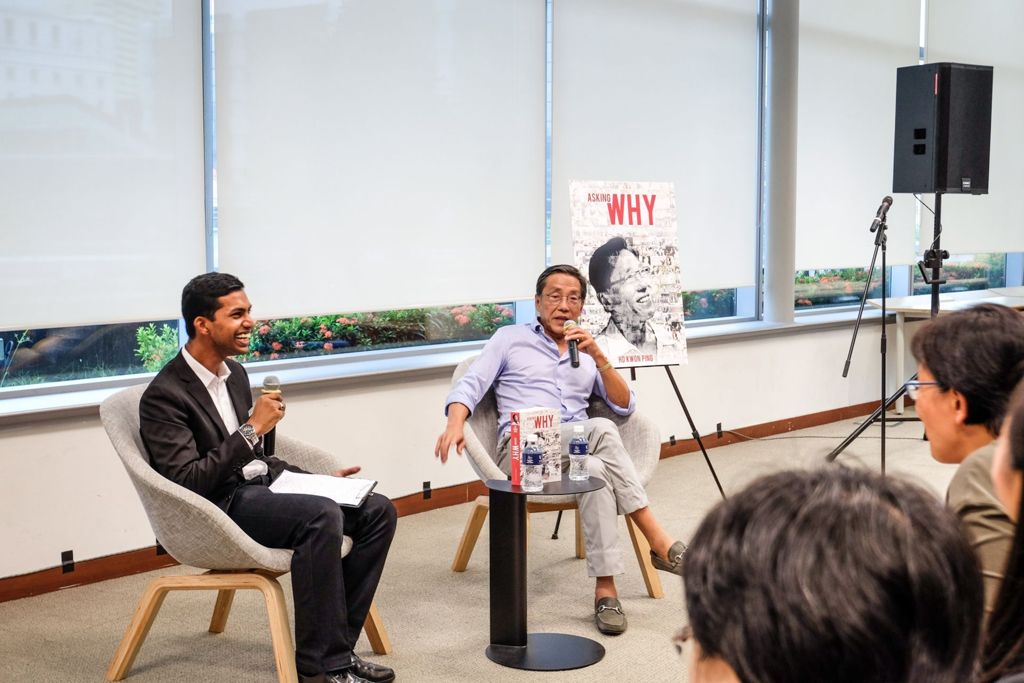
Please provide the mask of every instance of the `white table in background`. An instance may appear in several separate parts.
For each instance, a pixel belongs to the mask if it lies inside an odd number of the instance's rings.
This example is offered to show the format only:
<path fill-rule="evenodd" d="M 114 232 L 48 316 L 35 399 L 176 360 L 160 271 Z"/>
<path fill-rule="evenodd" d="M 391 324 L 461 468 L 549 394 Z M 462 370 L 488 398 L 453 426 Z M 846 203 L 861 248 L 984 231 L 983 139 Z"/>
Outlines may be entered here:
<path fill-rule="evenodd" d="M 928 319 L 931 314 L 931 293 L 918 295 L 890 298 L 886 300 L 887 313 L 896 313 L 896 373 L 902 383 L 908 379 L 905 369 L 905 323 L 907 319 Z M 940 315 L 972 307 L 982 303 L 993 303 L 1003 305 L 1020 310 L 1024 308 L 1024 286 L 944 293 L 940 293 L 939 310 Z M 882 299 L 868 299 L 866 303 L 880 309 L 882 305 Z M 903 396 L 895 403 L 896 413 L 903 414 Z"/>

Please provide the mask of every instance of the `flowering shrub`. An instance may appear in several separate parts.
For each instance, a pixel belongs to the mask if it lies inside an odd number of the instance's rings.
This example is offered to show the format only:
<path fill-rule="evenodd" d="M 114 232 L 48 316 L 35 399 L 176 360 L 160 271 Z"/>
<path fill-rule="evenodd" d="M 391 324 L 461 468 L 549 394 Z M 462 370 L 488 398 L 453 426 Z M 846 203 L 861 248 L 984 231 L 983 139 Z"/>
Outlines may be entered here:
<path fill-rule="evenodd" d="M 492 304 L 458 306 L 454 308 L 409 309 L 369 313 L 341 314 L 261 321 L 256 325 L 251 339 L 248 360 L 272 360 L 280 358 L 395 347 L 487 338 L 499 327 L 513 321 L 514 313 L 509 306 Z"/>

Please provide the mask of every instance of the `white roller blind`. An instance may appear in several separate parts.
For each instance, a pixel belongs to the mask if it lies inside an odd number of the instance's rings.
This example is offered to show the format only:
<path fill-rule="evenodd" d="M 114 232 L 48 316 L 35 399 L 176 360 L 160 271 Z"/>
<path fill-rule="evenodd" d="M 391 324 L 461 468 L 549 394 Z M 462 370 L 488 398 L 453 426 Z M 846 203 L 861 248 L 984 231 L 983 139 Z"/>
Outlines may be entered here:
<path fill-rule="evenodd" d="M 867 267 L 873 248 L 873 237 L 868 228 L 883 197 L 892 193 L 896 68 L 917 64 L 920 20 L 920 0 L 865 0 L 861 2 L 829 0 L 800 3 L 796 269 Z M 915 203 L 911 195 L 897 195 L 888 216 L 888 263 L 894 265 L 914 262 Z"/>
<path fill-rule="evenodd" d="M 569 179 L 675 182 L 683 288 L 687 290 L 746 286 L 754 284 L 757 198 L 757 3 L 752 0 L 706 1 L 664 0 L 630 3 L 617 0 L 558 0 L 554 4 L 552 166 L 552 261 L 572 263 Z"/>
<path fill-rule="evenodd" d="M 216 7 L 218 206 L 220 268 L 244 280 L 258 315 L 264 317 L 529 298 L 544 257 L 544 1 L 462 0 L 367 0 L 320 2 L 217 0 Z"/>
<path fill-rule="evenodd" d="M 203 270 L 205 263 L 200 2 L 163 1 L 110 3 L 44 0 L 5 3 L 0 18 L 0 209 L 0 330 L 178 318 L 181 287 L 190 277 Z"/>
<path fill-rule="evenodd" d="M 927 57 L 929 62 L 956 62 L 994 66 L 989 181 L 989 194 L 980 196 L 947 194 L 942 199 L 942 247 L 953 253 L 1007 252 L 1024 250 L 1024 113 L 1024 50 L 1020 41 L 1024 35 L 1024 5 L 1018 0 L 990 0 L 967 3 L 931 0 L 928 5 Z M 932 235 L 932 225 L 929 216 L 924 233 Z"/>

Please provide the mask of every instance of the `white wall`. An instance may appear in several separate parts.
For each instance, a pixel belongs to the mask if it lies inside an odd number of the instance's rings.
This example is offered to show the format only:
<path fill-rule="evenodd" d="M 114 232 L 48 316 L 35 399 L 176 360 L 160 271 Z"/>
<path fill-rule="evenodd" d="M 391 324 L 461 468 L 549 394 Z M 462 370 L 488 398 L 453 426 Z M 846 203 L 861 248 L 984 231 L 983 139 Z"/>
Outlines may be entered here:
<path fill-rule="evenodd" d="M 71 549 L 79 561 L 154 545 L 154 537 L 131 485 L 95 415 L 0 424 L 0 549 L 0 578 L 59 566 L 61 551 Z M 851 330 L 844 328 L 700 345 L 690 349 L 690 365 L 674 371 L 700 432 L 709 433 L 720 420 L 726 430 L 870 401 L 878 397 L 878 325 L 863 327 L 849 379 L 840 378 Z M 290 388 L 288 420 L 281 429 L 306 440 L 345 453 L 349 462 L 362 464 L 366 475 L 380 479 L 380 491 L 393 497 L 417 493 L 425 480 L 436 488 L 476 479 L 465 459 L 454 458 L 444 467 L 432 457 L 433 445 L 444 424 L 441 406 L 449 386 L 450 368 L 382 379 L 340 380 Z M 658 421 L 664 437 L 688 438 L 689 429 L 662 368 L 639 369 L 637 387 L 640 408 Z"/>

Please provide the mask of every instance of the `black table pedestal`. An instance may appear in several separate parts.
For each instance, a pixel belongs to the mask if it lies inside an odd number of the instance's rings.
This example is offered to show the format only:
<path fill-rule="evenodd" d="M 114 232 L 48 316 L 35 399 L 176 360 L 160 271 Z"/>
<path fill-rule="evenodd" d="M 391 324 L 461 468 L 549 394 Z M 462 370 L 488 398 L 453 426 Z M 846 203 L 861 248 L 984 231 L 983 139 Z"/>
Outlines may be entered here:
<path fill-rule="evenodd" d="M 512 486 L 509 481 L 490 480 L 486 483 L 490 491 L 490 643 L 485 654 L 492 661 L 511 668 L 540 671 L 570 670 L 589 666 L 601 660 L 605 653 L 604 647 L 591 639 L 579 636 L 551 633 L 527 633 L 526 497 L 520 486 Z M 570 481 L 563 476 L 562 481 L 545 484 L 543 491 L 536 495 L 559 495 L 583 493 L 602 488 L 605 484 L 602 480 L 593 478 L 583 482 Z"/>
<path fill-rule="evenodd" d="M 604 647 L 591 639 L 573 635 L 553 633 L 534 633 L 527 636 L 527 644 L 523 646 L 513 646 L 492 644 L 487 647 L 486 654 L 490 660 L 507 667 L 536 671 L 556 671 L 583 668 L 596 663 L 602 659 L 605 653 Z"/>

